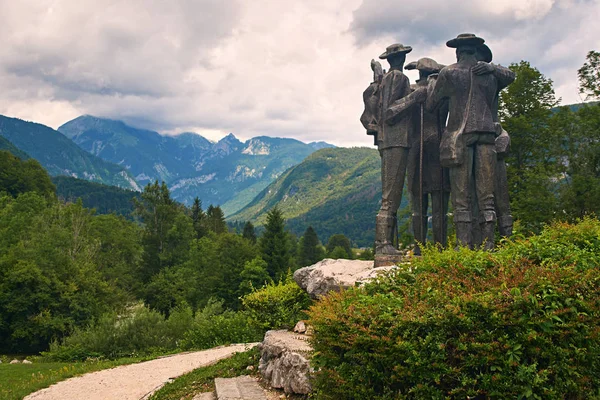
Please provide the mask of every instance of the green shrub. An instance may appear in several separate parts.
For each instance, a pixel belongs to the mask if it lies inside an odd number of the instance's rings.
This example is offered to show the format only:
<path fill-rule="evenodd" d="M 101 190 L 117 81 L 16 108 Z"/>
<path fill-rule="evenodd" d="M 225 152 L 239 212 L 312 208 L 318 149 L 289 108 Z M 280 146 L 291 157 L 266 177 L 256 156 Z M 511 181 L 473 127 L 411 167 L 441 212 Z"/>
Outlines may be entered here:
<path fill-rule="evenodd" d="M 548 227 L 538 236 L 506 242 L 496 253 L 465 250 L 439 252 L 432 248 L 425 249 L 423 257 L 389 275 L 361 288 L 331 294 L 310 309 L 310 322 L 314 328 L 314 349 L 313 366 L 319 371 L 316 375 L 316 397 L 323 399 L 453 399 L 478 398 L 584 399 L 600 397 L 600 221 L 587 219 L 575 225 L 558 224 Z"/>
<path fill-rule="evenodd" d="M 229 310 L 223 310 L 223 301 L 210 300 L 208 304 L 202 311 L 197 313 L 194 319 L 191 329 L 185 334 L 185 338 L 181 344 L 181 348 L 186 349 L 205 349 L 220 345 L 234 343 L 245 343 L 258 341 L 262 339 L 263 332 L 250 318 L 249 314 L 245 312 L 236 312 Z"/>
<path fill-rule="evenodd" d="M 242 303 L 245 310 L 247 310 L 253 322 L 265 330 L 274 329 L 293 328 L 298 321 L 306 318 L 305 310 L 310 306 L 311 301 L 307 293 L 298 286 L 293 280 L 289 272 L 286 280 L 277 284 L 271 283 L 258 290 L 256 290 L 242 298 Z"/>
<path fill-rule="evenodd" d="M 177 349 L 186 332 L 191 328 L 193 321 L 193 315 L 190 307 L 182 306 L 174 309 L 168 319 L 158 312 L 142 306 L 136 306 L 126 315 L 119 315 L 115 313 L 105 315 L 85 329 L 77 329 L 60 343 L 55 342 L 50 345 L 50 351 L 43 353 L 47 358 L 60 361 L 83 360 L 90 357 L 102 357 L 112 359 L 142 355 L 157 352 L 169 352 Z"/>

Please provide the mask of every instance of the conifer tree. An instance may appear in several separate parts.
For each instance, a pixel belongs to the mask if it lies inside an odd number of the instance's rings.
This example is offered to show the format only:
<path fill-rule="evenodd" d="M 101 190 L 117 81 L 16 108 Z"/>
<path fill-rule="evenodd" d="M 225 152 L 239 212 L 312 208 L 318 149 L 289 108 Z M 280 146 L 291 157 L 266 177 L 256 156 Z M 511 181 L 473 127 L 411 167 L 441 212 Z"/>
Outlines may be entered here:
<path fill-rule="evenodd" d="M 202 238 L 206 233 L 206 215 L 202 208 L 202 203 L 200 199 L 196 197 L 192 206 L 191 211 L 191 215 L 194 228 L 196 234 L 196 238 Z"/>
<path fill-rule="evenodd" d="M 298 262 L 300 267 L 312 265 L 324 258 L 324 252 L 319 242 L 317 234 L 311 225 L 306 230 L 300 242 L 300 248 L 298 258 Z"/>
<path fill-rule="evenodd" d="M 250 221 L 247 221 L 244 226 L 242 236 L 248 240 L 252 243 L 256 243 L 257 239 L 254 226 Z"/>
<path fill-rule="evenodd" d="M 221 210 L 220 206 L 209 205 L 206 212 L 206 225 L 209 230 L 218 234 L 224 233 L 228 231 L 223 211 Z"/>
<path fill-rule="evenodd" d="M 267 223 L 265 226 L 265 231 L 260 240 L 260 247 L 262 259 L 267 263 L 267 270 L 270 276 L 275 280 L 279 280 L 283 278 L 289 266 L 290 258 L 290 252 L 289 248 L 288 237 L 284 229 L 285 223 L 282 213 L 276 206 L 267 213 Z"/>

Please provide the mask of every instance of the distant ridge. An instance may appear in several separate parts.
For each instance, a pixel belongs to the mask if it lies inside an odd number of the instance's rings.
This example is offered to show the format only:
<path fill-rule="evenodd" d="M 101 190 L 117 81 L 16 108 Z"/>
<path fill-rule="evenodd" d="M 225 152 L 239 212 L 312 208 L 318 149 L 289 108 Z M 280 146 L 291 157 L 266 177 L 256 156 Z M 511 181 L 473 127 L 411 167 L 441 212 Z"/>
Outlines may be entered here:
<path fill-rule="evenodd" d="M 137 183 L 123 167 L 107 162 L 84 151 L 61 133 L 41 124 L 4 116 L 0 116 L 0 135 L 9 141 L 17 148 L 31 157 L 36 159 L 52 176 L 64 175 L 134 190 L 139 190 Z"/>
<path fill-rule="evenodd" d="M 229 222 L 250 220 L 258 226 L 265 224 L 266 213 L 275 206 L 279 207 L 287 220 L 287 227 L 298 236 L 302 235 L 308 226 L 312 226 L 318 234 L 321 241 L 325 241 L 333 234 L 342 233 L 351 238 L 354 243 L 360 246 L 371 246 L 374 239 L 375 216 L 379 208 L 381 199 L 380 166 L 380 158 L 377 150 L 366 148 L 324 148 L 306 158 L 303 162 L 287 171 L 265 189 L 250 203 L 240 211 L 227 218 Z"/>

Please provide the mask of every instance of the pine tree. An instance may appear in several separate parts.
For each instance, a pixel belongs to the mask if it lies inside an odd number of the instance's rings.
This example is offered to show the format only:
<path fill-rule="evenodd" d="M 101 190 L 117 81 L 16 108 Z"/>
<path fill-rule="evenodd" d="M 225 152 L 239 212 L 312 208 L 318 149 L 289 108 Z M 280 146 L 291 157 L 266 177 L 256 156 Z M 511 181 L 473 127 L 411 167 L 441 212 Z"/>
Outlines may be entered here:
<path fill-rule="evenodd" d="M 247 221 L 244 226 L 242 236 L 248 240 L 252 243 L 256 243 L 257 239 L 254 226 L 250 221 Z"/>
<path fill-rule="evenodd" d="M 194 228 L 196 234 L 196 238 L 200 238 L 206 235 L 207 231 L 206 226 L 206 215 L 202 208 L 202 203 L 200 199 L 196 197 L 192 206 L 191 211 L 191 215 Z"/>
<path fill-rule="evenodd" d="M 209 206 L 206 212 L 206 220 L 207 224 L 206 225 L 209 230 L 218 234 L 224 233 L 228 231 L 227 226 L 225 219 L 224 214 L 220 207 L 218 206 L 209 205 Z"/>
<path fill-rule="evenodd" d="M 319 242 L 317 234 L 313 228 L 309 226 L 304 233 L 303 237 L 300 241 L 300 248 L 298 258 L 298 262 L 300 267 L 312 265 L 324 258 L 324 252 Z"/>
<path fill-rule="evenodd" d="M 260 240 L 260 247 L 262 258 L 267 264 L 267 270 L 272 278 L 277 281 L 283 278 L 289 266 L 290 258 L 290 252 L 287 234 L 284 229 L 285 223 L 282 213 L 276 206 L 267 213 L 267 223 L 265 227 L 265 231 Z"/>

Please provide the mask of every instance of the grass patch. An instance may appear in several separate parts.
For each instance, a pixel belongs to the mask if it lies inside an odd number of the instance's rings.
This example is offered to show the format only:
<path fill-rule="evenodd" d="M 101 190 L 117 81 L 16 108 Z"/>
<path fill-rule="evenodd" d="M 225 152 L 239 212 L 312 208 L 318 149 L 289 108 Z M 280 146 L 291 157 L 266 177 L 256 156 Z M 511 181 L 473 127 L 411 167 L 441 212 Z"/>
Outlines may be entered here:
<path fill-rule="evenodd" d="M 214 379 L 218 377 L 223 378 L 227 378 L 251 374 L 257 371 L 260 355 L 257 347 L 245 352 L 235 354 L 231 357 L 220 361 L 212 365 L 197 369 L 176 379 L 175 381 L 164 386 L 153 395 L 149 400 L 178 400 L 191 399 L 198 393 L 214 391 Z M 248 370 L 247 366 L 253 366 L 254 370 Z"/>
<path fill-rule="evenodd" d="M 0 399 L 7 400 L 20 400 L 25 396 L 36 391 L 47 387 L 57 382 L 79 375 L 86 373 L 110 368 L 121 365 L 134 363 L 147 360 L 148 357 L 143 359 L 139 358 L 130 358 L 108 361 L 95 361 L 68 363 L 54 362 L 35 362 L 32 364 L 0 364 Z"/>

